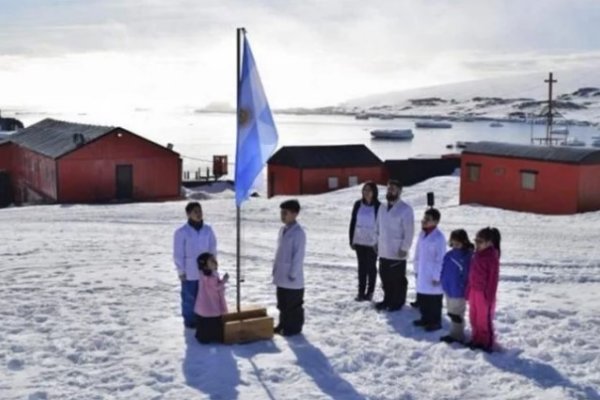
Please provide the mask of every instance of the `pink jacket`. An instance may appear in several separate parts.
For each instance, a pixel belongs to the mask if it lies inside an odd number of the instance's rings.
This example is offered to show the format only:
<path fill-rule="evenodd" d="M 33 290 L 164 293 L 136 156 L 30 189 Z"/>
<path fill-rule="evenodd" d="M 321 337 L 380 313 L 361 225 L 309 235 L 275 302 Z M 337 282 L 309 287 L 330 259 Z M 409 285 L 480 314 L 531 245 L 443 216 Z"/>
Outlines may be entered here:
<path fill-rule="evenodd" d="M 467 293 L 472 290 L 479 291 L 483 293 L 486 300 L 491 303 L 495 301 L 499 278 L 499 253 L 495 248 L 490 247 L 482 251 L 474 253 L 474 255 L 471 262 L 467 289 Z"/>
<path fill-rule="evenodd" d="M 196 300 L 194 309 L 195 313 L 203 317 L 217 317 L 227 313 L 228 310 L 225 298 L 225 283 L 219 278 L 218 273 L 214 272 L 209 276 L 201 274 L 198 283 L 198 294 Z"/>

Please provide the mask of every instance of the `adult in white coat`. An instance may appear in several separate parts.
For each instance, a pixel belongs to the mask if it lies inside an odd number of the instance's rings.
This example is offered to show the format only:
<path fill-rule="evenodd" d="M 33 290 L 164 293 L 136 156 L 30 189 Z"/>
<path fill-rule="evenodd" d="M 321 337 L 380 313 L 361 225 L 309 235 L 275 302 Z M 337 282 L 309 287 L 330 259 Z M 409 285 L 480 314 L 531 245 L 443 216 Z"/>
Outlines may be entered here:
<path fill-rule="evenodd" d="M 273 283 L 277 288 L 277 307 L 280 311 L 279 322 L 274 332 L 286 336 L 299 334 L 302 330 L 304 319 L 303 299 L 304 295 L 304 281 L 303 266 L 305 253 L 306 237 L 304 230 L 296 220 L 300 210 L 300 203 L 296 200 L 288 200 L 280 204 L 281 214 L 281 220 L 284 225 L 279 231 L 277 248 L 273 268 Z"/>
<path fill-rule="evenodd" d="M 383 300 L 375 304 L 377 310 L 397 311 L 401 309 L 406 301 L 408 282 L 406 275 L 406 268 L 407 258 L 412 244 L 414 232 L 414 212 L 411 206 L 400 199 L 402 188 L 400 182 L 391 179 L 388 183 L 386 198 L 388 202 L 380 206 L 377 216 L 377 244 L 379 260 L 379 272 L 384 294 Z"/>
<path fill-rule="evenodd" d="M 203 221 L 203 213 L 202 208 L 199 202 L 189 202 L 185 208 L 188 220 L 188 222 L 175 231 L 174 238 L 173 258 L 179 278 L 181 282 L 181 306 L 184 325 L 188 328 L 195 328 L 196 322 L 196 318 L 194 312 L 194 308 L 198 291 L 198 282 L 200 275 L 197 262 L 198 256 L 204 253 L 210 253 L 216 257 L 217 253 L 217 243 L 215 235 L 211 227 Z"/>
<path fill-rule="evenodd" d="M 415 326 L 421 326 L 427 331 L 433 331 L 441 329 L 441 321 L 443 294 L 443 289 L 441 283 L 441 277 L 443 262 L 447 245 L 445 235 L 437 228 L 441 218 L 440 212 L 434 208 L 427 209 L 421 222 L 422 228 L 418 238 L 414 260 L 415 270 L 417 274 L 417 300 L 421 314 L 421 318 L 413 322 Z"/>

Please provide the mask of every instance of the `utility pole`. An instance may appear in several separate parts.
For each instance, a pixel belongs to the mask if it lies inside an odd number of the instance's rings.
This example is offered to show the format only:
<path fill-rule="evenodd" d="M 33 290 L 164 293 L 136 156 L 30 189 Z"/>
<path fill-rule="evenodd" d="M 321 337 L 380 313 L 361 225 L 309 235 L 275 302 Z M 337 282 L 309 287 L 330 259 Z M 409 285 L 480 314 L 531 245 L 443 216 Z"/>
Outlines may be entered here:
<path fill-rule="evenodd" d="M 547 145 L 552 145 L 551 135 L 553 120 L 552 100 L 553 84 L 557 82 L 557 80 L 553 79 L 553 74 L 551 71 L 549 74 L 549 78 L 543 82 L 548 83 L 548 90 L 549 88 L 548 97 L 548 109 L 547 124 L 546 129 L 547 127 L 547 132 L 546 139 Z"/>

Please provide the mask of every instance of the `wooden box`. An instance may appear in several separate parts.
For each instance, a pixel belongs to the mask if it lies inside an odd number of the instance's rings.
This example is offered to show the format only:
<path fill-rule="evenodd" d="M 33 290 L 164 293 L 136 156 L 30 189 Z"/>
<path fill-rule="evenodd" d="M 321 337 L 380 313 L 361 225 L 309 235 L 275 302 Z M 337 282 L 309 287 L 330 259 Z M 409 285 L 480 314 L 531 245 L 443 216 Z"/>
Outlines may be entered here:
<path fill-rule="evenodd" d="M 261 340 L 268 340 L 272 339 L 274 332 L 274 322 L 273 318 L 268 316 L 265 308 L 257 307 L 244 307 L 239 313 L 235 312 L 229 313 L 223 316 L 224 332 L 224 344 L 246 343 Z"/>

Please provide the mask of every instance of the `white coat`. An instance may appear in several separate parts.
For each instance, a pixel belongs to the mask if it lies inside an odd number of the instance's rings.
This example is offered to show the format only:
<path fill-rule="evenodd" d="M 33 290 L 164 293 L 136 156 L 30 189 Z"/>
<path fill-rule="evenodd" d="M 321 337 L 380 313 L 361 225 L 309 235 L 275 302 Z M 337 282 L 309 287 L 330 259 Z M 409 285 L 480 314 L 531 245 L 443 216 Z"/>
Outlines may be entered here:
<path fill-rule="evenodd" d="M 441 275 L 444 257 L 446 253 L 446 240 L 442 232 L 436 228 L 425 237 L 425 232 L 421 232 L 418 238 L 414 260 L 415 271 L 417 275 L 417 293 L 432 295 L 442 295 L 443 291 L 441 283 Z M 437 286 L 433 284 L 434 280 L 438 282 Z"/>
<path fill-rule="evenodd" d="M 278 244 L 272 270 L 273 282 L 277 287 L 291 289 L 304 289 L 304 280 L 303 267 L 306 243 L 306 236 L 302 227 L 297 222 L 286 229 L 286 225 L 280 229 L 278 237 Z"/>
<path fill-rule="evenodd" d="M 185 274 L 186 280 L 198 280 L 200 276 L 197 264 L 197 257 L 204 252 L 211 252 L 216 258 L 217 254 L 217 244 L 215 235 L 212 229 L 208 224 L 204 223 L 201 229 L 198 231 L 187 223 L 175 231 L 174 238 L 174 245 L 173 256 L 176 267 L 179 274 Z"/>
<path fill-rule="evenodd" d="M 411 206 L 399 199 L 389 210 L 387 203 L 382 203 L 377 214 L 377 222 L 376 229 L 378 253 L 378 257 L 393 260 L 401 260 L 406 259 L 410 250 L 412 244 L 414 232 L 414 212 Z M 406 256 L 400 257 L 400 251 L 406 252 Z"/>

